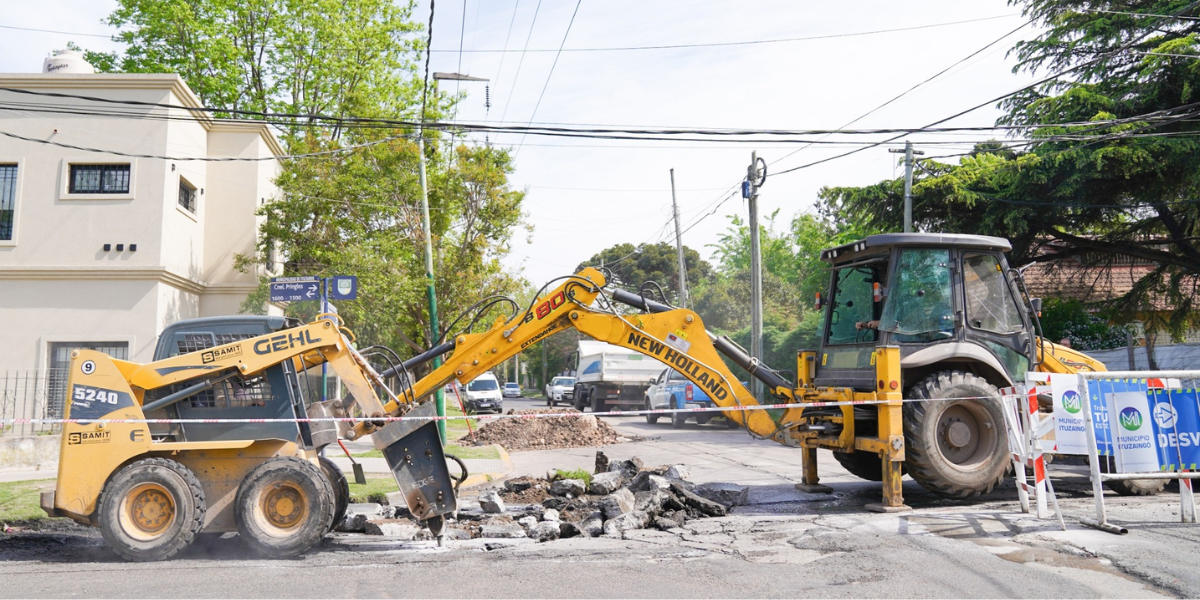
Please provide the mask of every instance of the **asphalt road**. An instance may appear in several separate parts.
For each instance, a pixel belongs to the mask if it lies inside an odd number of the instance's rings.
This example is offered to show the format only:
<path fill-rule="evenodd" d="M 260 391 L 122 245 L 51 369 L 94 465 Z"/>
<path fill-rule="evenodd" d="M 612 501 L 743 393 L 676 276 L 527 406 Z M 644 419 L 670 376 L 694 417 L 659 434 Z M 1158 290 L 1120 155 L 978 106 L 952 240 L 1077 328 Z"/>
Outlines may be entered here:
<path fill-rule="evenodd" d="M 750 505 L 735 509 L 729 517 L 688 522 L 686 530 L 629 532 L 624 538 L 577 538 L 540 544 L 527 540 L 476 540 L 433 544 L 345 534 L 330 535 L 319 549 L 293 560 L 264 560 L 252 555 L 236 537 L 205 539 L 171 562 L 148 564 L 122 563 L 107 550 L 94 530 L 75 528 L 0 536 L 0 597 L 298 597 L 788 597 L 1200 597 L 1200 570 L 1196 570 L 1200 526 L 1179 524 L 1177 495 L 1130 499 L 1109 496 L 1110 519 L 1130 526 L 1130 535 L 1117 536 L 1079 527 L 1076 518 L 1090 514 L 1092 504 L 1083 467 L 1055 465 L 1053 471 L 1069 529 L 1063 533 L 1054 521 L 1040 521 L 1018 512 L 1011 483 L 984 499 L 971 502 L 939 499 L 908 480 L 903 488 L 912 513 L 874 514 L 861 508 L 879 497 L 879 485 L 855 480 L 823 453 L 822 480 L 836 489 L 833 495 L 804 494 L 793 489 L 801 471 L 796 451 L 711 424 L 674 429 L 664 421 L 651 426 L 638 416 L 607 419 L 632 441 L 603 448 L 611 458 L 641 457 L 647 464 L 688 464 L 694 481 L 730 481 L 750 486 Z M 589 467 L 596 449 L 512 453 L 518 473 L 543 474 L 550 468 Z M 505 408 L 544 407 L 544 399 L 507 399 Z"/>

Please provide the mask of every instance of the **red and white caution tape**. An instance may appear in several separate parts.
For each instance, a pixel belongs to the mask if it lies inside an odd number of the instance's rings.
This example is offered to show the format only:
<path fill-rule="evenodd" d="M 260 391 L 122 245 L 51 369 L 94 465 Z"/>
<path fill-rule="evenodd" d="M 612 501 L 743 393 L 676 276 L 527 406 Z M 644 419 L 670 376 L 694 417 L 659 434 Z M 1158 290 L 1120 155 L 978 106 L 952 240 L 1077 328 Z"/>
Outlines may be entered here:
<path fill-rule="evenodd" d="M 122 419 L 27 418 L 0 419 L 0 424 L 7 425 L 37 424 L 98 423 L 180 424 L 255 423 L 313 423 L 332 422 L 339 423 L 415 421 L 430 421 L 524 419 L 595 416 L 628 416 L 711 413 L 718 413 L 760 410 L 833 407 L 887 404 L 888 400 L 858 400 L 856 401 L 791 403 L 760 405 L 743 405 L 724 407 L 709 407 L 592 412 L 532 413 L 476 415 L 373 417 L 262 418 L 254 418 Z M 967 397 L 939 398 L 934 399 L 920 398 L 901 399 L 900 402 L 914 402 L 993 399 L 993 395 Z"/>

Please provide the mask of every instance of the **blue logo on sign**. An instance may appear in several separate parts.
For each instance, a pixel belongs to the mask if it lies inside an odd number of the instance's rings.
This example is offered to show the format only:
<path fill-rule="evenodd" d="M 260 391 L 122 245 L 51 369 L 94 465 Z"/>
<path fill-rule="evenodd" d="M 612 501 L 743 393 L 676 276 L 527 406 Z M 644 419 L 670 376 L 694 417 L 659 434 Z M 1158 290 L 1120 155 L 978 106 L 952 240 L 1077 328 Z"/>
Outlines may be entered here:
<path fill-rule="evenodd" d="M 1122 427 L 1129 431 L 1137 431 L 1142 425 L 1143 420 L 1140 411 L 1133 407 L 1127 407 L 1119 412 L 1119 422 Z"/>
<path fill-rule="evenodd" d="M 1082 408 L 1081 398 L 1078 392 L 1074 390 L 1066 390 L 1062 396 L 1062 400 L 1063 408 L 1069 413 L 1076 414 L 1080 412 Z"/>

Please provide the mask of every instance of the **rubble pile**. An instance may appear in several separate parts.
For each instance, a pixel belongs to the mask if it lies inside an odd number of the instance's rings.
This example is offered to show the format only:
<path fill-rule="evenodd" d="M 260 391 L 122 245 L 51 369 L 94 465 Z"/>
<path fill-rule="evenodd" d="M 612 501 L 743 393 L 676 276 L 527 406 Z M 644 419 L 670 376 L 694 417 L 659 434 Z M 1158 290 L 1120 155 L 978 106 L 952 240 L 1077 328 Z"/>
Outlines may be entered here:
<path fill-rule="evenodd" d="M 520 477 L 506 481 L 502 489 L 486 491 L 473 500 L 459 497 L 457 513 L 447 520 L 444 534 L 447 539 L 494 538 L 531 538 L 541 542 L 580 536 L 621 536 L 625 530 L 653 528 L 665 531 L 682 526 L 690 520 L 726 515 L 731 508 L 746 503 L 749 488 L 729 483 L 694 484 L 688 481 L 689 469 L 685 464 L 646 468 L 638 457 L 610 462 L 603 452 L 597 452 L 596 468 L 590 482 L 580 479 Z M 388 495 L 390 505 L 352 504 L 337 531 L 381 535 L 409 540 L 432 540 L 431 532 L 414 519 L 404 506 L 399 491 Z"/>
<path fill-rule="evenodd" d="M 478 429 L 473 438 L 462 438 L 459 443 L 465 445 L 480 445 L 499 444 L 509 451 L 536 450 L 600 446 L 616 443 L 619 435 L 610 425 L 592 415 L 584 415 L 577 417 L 509 418 L 487 422 Z M 573 409 L 533 409 L 518 412 L 514 414 L 558 413 L 579 413 Z"/>
<path fill-rule="evenodd" d="M 626 530 L 651 528 L 667 530 L 683 526 L 688 520 L 726 515 L 732 507 L 745 503 L 748 488 L 731 484 L 694 484 L 686 480 L 690 470 L 684 465 L 645 468 L 638 458 L 610 462 L 598 451 L 597 471 L 589 483 L 579 479 L 562 479 L 552 480 L 524 477 L 506 481 L 502 490 L 484 492 L 478 499 L 479 509 L 461 507 L 457 519 L 474 537 L 527 537 L 542 541 L 579 536 L 619 536 Z M 535 498 L 542 498 L 539 503 L 526 503 Z"/>

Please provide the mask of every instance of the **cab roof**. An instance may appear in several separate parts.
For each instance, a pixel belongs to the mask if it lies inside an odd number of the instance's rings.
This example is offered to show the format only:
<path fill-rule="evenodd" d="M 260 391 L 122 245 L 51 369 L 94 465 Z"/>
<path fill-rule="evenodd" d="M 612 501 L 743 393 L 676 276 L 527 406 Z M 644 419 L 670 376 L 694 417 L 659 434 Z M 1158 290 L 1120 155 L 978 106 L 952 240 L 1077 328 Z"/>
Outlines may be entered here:
<path fill-rule="evenodd" d="M 1011 243 L 1003 238 L 969 234 L 919 233 L 889 233 L 869 236 L 865 239 L 840 246 L 823 250 L 820 256 L 821 260 L 832 263 L 841 263 L 873 254 L 879 254 L 893 247 L 915 247 L 960 248 L 975 250 L 1011 251 Z"/>

